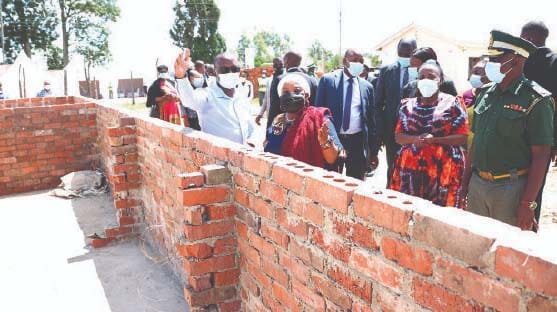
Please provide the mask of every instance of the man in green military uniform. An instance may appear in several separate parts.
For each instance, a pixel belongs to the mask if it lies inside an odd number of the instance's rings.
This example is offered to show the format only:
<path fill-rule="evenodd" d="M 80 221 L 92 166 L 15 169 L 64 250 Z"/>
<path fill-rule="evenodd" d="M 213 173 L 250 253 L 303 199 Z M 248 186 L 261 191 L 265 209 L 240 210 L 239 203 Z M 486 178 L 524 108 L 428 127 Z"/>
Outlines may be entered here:
<path fill-rule="evenodd" d="M 500 31 L 492 31 L 488 55 L 490 59 L 485 68 L 488 78 L 493 82 L 482 87 L 477 97 L 472 128 L 475 136 L 471 147 L 463 180 L 463 192 L 468 195 L 467 209 L 479 215 L 491 217 L 506 223 L 517 226 L 524 230 L 531 230 L 534 223 L 535 200 L 543 180 L 553 141 L 553 117 L 555 105 L 550 93 L 537 84 L 525 78 L 523 73 L 525 60 L 535 48 L 530 42 Z"/>

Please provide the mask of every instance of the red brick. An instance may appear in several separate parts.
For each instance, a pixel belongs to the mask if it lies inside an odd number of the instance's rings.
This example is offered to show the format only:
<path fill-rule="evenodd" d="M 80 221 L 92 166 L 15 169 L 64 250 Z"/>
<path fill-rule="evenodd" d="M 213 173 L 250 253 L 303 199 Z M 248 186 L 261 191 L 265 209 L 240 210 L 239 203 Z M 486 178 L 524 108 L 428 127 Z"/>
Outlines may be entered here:
<path fill-rule="evenodd" d="M 396 262 L 405 267 L 423 275 L 431 275 L 432 271 L 433 257 L 431 253 L 422 249 L 408 244 L 400 240 L 386 236 L 382 238 L 381 249 L 383 254 L 386 258 Z"/>
<path fill-rule="evenodd" d="M 273 296 L 272 292 L 270 291 L 266 291 L 262 293 L 262 300 L 265 307 L 260 311 L 262 311 L 267 312 L 269 308 L 272 312 L 287 312 L 286 307 L 278 302 Z"/>
<path fill-rule="evenodd" d="M 397 312 L 402 311 L 425 312 L 430 310 L 423 309 L 415 305 L 413 302 L 409 301 L 401 296 L 393 294 L 385 289 L 381 289 L 376 293 L 377 302 L 379 303 L 382 312 Z"/>
<path fill-rule="evenodd" d="M 278 283 L 284 287 L 288 287 L 289 278 L 287 273 L 286 273 L 282 267 L 265 258 L 262 258 L 262 269 L 273 281 Z"/>
<path fill-rule="evenodd" d="M 222 272 L 214 273 L 215 286 L 218 287 L 230 285 L 234 285 L 238 284 L 239 281 L 240 271 L 239 269 L 235 269 L 231 270 Z"/>
<path fill-rule="evenodd" d="M 259 297 L 261 292 L 259 287 L 250 275 L 245 272 L 240 275 L 240 285 L 249 291 L 253 296 L 258 297 Z M 266 293 L 270 293 L 270 291 L 266 291 Z"/>
<path fill-rule="evenodd" d="M 320 206 L 305 198 L 301 196 L 295 195 L 293 194 L 290 199 L 289 203 L 289 207 L 291 208 L 293 212 L 300 216 L 317 225 L 323 225 L 324 219 L 324 210 Z"/>
<path fill-rule="evenodd" d="M 498 246 L 496 253 L 496 263 L 495 270 L 498 275 L 510 278 L 522 284 L 536 292 L 550 296 L 557 296 L 557 264 L 552 263 L 535 256 L 525 254 L 522 252 L 508 247 Z"/>
<path fill-rule="evenodd" d="M 247 270 L 249 273 L 255 280 L 260 286 L 261 289 L 266 290 L 271 288 L 273 283 L 271 279 L 265 274 L 263 272 L 260 267 L 256 267 L 253 263 L 248 263 L 247 266 Z"/>
<path fill-rule="evenodd" d="M 210 275 L 200 276 L 202 277 L 194 276 L 189 276 L 188 278 L 189 286 L 195 291 L 201 291 L 209 289 L 213 287 L 211 281 L 211 279 Z"/>
<path fill-rule="evenodd" d="M 349 241 L 357 245 L 371 249 L 379 249 L 379 248 L 374 238 L 374 232 L 371 228 L 360 223 L 349 220 L 345 220 L 336 216 L 333 219 L 333 229 L 336 234 L 343 237 Z"/>
<path fill-rule="evenodd" d="M 193 172 L 195 173 L 182 174 L 178 175 L 176 179 L 176 183 L 180 189 L 186 189 L 203 186 L 204 182 L 204 177 L 202 173 L 200 172 Z"/>
<path fill-rule="evenodd" d="M 287 193 L 285 189 L 276 184 L 272 183 L 267 180 L 261 180 L 260 185 L 260 194 L 268 199 L 281 206 L 286 206 Z"/>
<path fill-rule="evenodd" d="M 209 206 L 205 209 L 210 221 L 211 220 L 213 221 L 218 220 L 227 219 L 232 217 L 236 215 L 236 210 L 234 206 L 232 205 L 227 205 L 225 206 Z"/>
<path fill-rule="evenodd" d="M 183 190 L 179 190 L 178 193 L 182 205 L 187 206 L 221 203 L 227 201 L 229 197 L 230 189 L 227 187 L 214 187 L 210 188 L 206 188 Z"/>
<path fill-rule="evenodd" d="M 237 243 L 237 238 L 233 237 L 228 237 L 230 238 L 225 238 L 215 241 L 214 246 L 214 254 L 217 255 L 235 253 L 237 249 L 238 244 Z"/>
<path fill-rule="evenodd" d="M 373 289 L 371 281 L 365 279 L 357 274 L 351 273 L 346 269 L 336 264 L 327 270 L 327 274 L 330 278 L 349 291 L 365 301 L 365 302 L 370 303 L 372 302 L 372 293 Z"/>
<path fill-rule="evenodd" d="M 376 225 L 404 235 L 408 234 L 408 229 L 409 223 L 412 217 L 412 211 L 402 207 L 399 207 L 387 204 L 386 200 L 375 198 L 370 195 L 366 194 L 362 191 L 358 190 L 354 196 L 354 214 L 359 217 Z"/>
<path fill-rule="evenodd" d="M 302 311 L 301 305 L 298 302 L 292 294 L 292 293 L 287 290 L 278 284 L 273 282 L 272 287 L 272 291 L 275 298 L 293 312 L 296 311 Z"/>
<path fill-rule="evenodd" d="M 238 235 L 238 236 L 246 241 L 248 240 L 248 229 L 246 225 L 240 221 L 238 220 L 236 220 L 236 227 Z"/>
<path fill-rule="evenodd" d="M 348 295 L 342 290 L 335 286 L 335 284 L 325 278 L 318 275 L 312 275 L 311 279 L 313 283 L 314 288 L 327 299 L 331 301 L 340 307 L 345 310 L 351 309 L 352 301 Z"/>
<path fill-rule="evenodd" d="M 276 227 L 272 226 L 267 223 L 262 223 L 261 226 L 262 236 L 269 238 L 272 241 L 279 246 L 285 248 L 283 249 L 288 249 L 288 244 L 290 240 L 288 235 L 283 232 L 278 230 Z"/>
<path fill-rule="evenodd" d="M 194 276 L 198 276 L 206 274 L 206 273 L 224 271 L 235 267 L 235 259 L 234 255 L 228 255 L 226 256 L 214 257 L 198 261 L 190 261 L 188 260 L 184 261 L 184 268 L 186 272 L 190 275 Z"/>
<path fill-rule="evenodd" d="M 118 219 L 118 224 L 122 226 L 127 225 L 131 225 L 136 223 L 135 217 L 129 216 L 123 216 Z"/>
<path fill-rule="evenodd" d="M 356 300 L 354 300 L 352 306 L 352 312 L 373 312 L 373 311 L 370 304 L 368 303 L 361 302 Z"/>
<path fill-rule="evenodd" d="M 186 288 L 184 290 L 184 296 L 189 305 L 192 312 L 194 312 L 196 307 L 204 307 L 208 305 L 213 304 L 224 302 L 233 299 L 237 297 L 237 291 L 235 286 L 225 286 L 227 287 L 212 288 L 204 291 L 198 292 L 192 291 Z"/>
<path fill-rule="evenodd" d="M 291 240 L 289 246 L 289 254 L 295 256 L 300 259 L 307 265 L 311 265 L 312 263 L 312 254 L 309 248 L 305 246 L 302 245 L 295 240 Z"/>
<path fill-rule="evenodd" d="M 260 267 L 261 263 L 261 258 L 259 252 L 255 249 L 248 245 L 248 243 L 242 239 L 241 238 L 238 242 L 240 257 L 247 259 L 249 261 L 255 265 L 255 266 Z"/>
<path fill-rule="evenodd" d="M 436 285 L 431 284 L 417 277 L 413 281 L 412 287 L 413 291 L 412 295 L 415 301 L 419 304 L 435 311 L 452 312 L 475 312 L 484 311 L 483 307 L 476 303 L 470 302 L 459 296 L 450 293 L 445 289 Z"/>
<path fill-rule="evenodd" d="M 300 218 L 290 213 L 285 209 L 276 209 L 277 217 L 277 221 L 281 227 L 282 227 L 287 231 L 299 236 L 302 238 L 307 239 L 308 235 L 308 225 Z"/>
<path fill-rule="evenodd" d="M 122 236 L 128 234 L 132 232 L 132 228 L 130 227 L 117 227 L 119 228 L 114 228 L 106 229 L 105 232 L 107 237 L 111 237 Z"/>
<path fill-rule="evenodd" d="M 368 276 L 384 285 L 389 287 L 398 292 L 401 292 L 401 285 L 403 277 L 403 271 L 387 263 L 383 260 L 369 252 L 353 248 L 350 263 L 354 268 L 366 276 Z"/>
<path fill-rule="evenodd" d="M 239 204 L 245 207 L 250 207 L 250 196 L 254 197 L 253 196 L 246 192 L 240 189 L 236 188 L 234 190 L 234 201 Z"/>
<path fill-rule="evenodd" d="M 138 201 L 133 199 L 120 199 L 114 201 L 115 207 L 116 209 L 120 209 L 134 207 L 139 205 Z"/>
<path fill-rule="evenodd" d="M 209 245 L 205 244 L 195 244 L 191 245 L 179 245 L 178 248 L 178 252 L 181 256 L 186 257 L 193 257 L 201 259 L 207 258 L 213 255 L 213 251 L 211 247 Z"/>
<path fill-rule="evenodd" d="M 186 224 L 193 225 L 199 225 L 203 224 L 203 217 L 205 213 L 205 208 L 203 207 L 187 207 L 184 212 L 184 220 Z"/>
<path fill-rule="evenodd" d="M 112 242 L 113 240 L 113 238 L 96 238 L 91 240 L 91 245 L 95 248 L 101 248 L 106 246 Z"/>
<path fill-rule="evenodd" d="M 282 186 L 290 190 L 299 194 L 303 194 L 304 178 L 303 171 L 298 169 L 294 167 L 297 163 L 292 162 L 288 164 L 284 163 L 274 164 L 272 171 L 272 177 L 273 181 Z"/>
<path fill-rule="evenodd" d="M 310 273 L 310 268 L 306 265 L 285 253 L 284 251 L 279 254 L 279 264 L 285 268 L 287 272 L 291 275 L 292 278 L 295 278 L 305 284 L 309 283 Z"/>
<path fill-rule="evenodd" d="M 296 280 L 292 280 L 292 290 L 293 294 L 297 297 L 306 305 L 311 309 L 316 310 L 323 311 L 325 308 L 325 303 L 324 298 L 316 293 L 312 290 Z"/>
<path fill-rule="evenodd" d="M 243 158 L 244 168 L 245 171 L 252 173 L 260 177 L 269 178 L 270 176 L 272 164 L 276 161 L 270 159 L 259 156 L 252 153 L 246 153 Z"/>
<path fill-rule="evenodd" d="M 139 172 L 140 169 L 139 165 L 135 164 L 122 164 L 114 166 L 112 168 L 114 174 L 130 173 L 134 173 Z"/>
<path fill-rule="evenodd" d="M 251 232 L 249 234 L 249 240 L 252 246 L 260 252 L 260 254 L 265 255 L 266 257 L 273 258 L 275 255 L 276 248 L 270 243 L 260 236 Z"/>
<path fill-rule="evenodd" d="M 328 254 L 337 259 L 347 263 L 350 258 L 351 248 L 349 244 L 336 239 L 328 234 L 324 233 L 318 229 L 314 229 L 312 236 L 312 242 L 319 247 Z"/>
<path fill-rule="evenodd" d="M 219 310 L 219 311 L 228 312 L 234 312 L 241 311 L 241 308 L 242 302 L 239 300 L 229 302 L 221 303 L 218 304 Z"/>
<path fill-rule="evenodd" d="M 234 183 L 247 189 L 253 192 L 257 191 L 257 184 L 254 176 L 240 171 L 234 175 Z"/>
<path fill-rule="evenodd" d="M 520 290 L 512 287 L 507 286 L 498 281 L 494 280 L 479 272 L 459 266 L 443 259 L 439 259 L 436 266 L 435 277 L 438 282 L 446 287 L 463 296 L 474 300 L 487 306 L 492 307 L 500 311 L 518 311 L 520 299 Z"/>
<path fill-rule="evenodd" d="M 528 302 L 528 306 L 527 311 L 538 312 L 556 312 L 557 310 L 557 300 L 551 301 L 547 299 L 540 296 L 536 296 Z"/>
<path fill-rule="evenodd" d="M 258 214 L 263 217 L 271 220 L 274 219 L 274 213 L 275 209 L 273 207 L 270 202 L 261 198 L 250 195 L 250 204 L 249 208 L 250 208 Z"/>
<path fill-rule="evenodd" d="M 117 137 L 127 135 L 131 135 L 135 134 L 135 128 L 133 127 L 121 127 L 117 128 L 107 128 L 107 135 L 110 137 Z"/>
<path fill-rule="evenodd" d="M 343 214 L 348 214 L 348 206 L 351 202 L 354 191 L 358 184 L 352 184 L 346 182 L 348 178 L 331 174 L 325 174 L 319 171 L 317 171 L 307 176 L 305 194 L 307 197 L 324 205 L 332 208 Z M 334 193 L 334 197 L 330 195 Z"/>
<path fill-rule="evenodd" d="M 211 237 L 223 236 L 230 233 L 234 233 L 234 222 L 231 220 L 225 221 L 199 225 L 184 225 L 184 231 L 185 235 L 188 240 L 193 241 Z"/>

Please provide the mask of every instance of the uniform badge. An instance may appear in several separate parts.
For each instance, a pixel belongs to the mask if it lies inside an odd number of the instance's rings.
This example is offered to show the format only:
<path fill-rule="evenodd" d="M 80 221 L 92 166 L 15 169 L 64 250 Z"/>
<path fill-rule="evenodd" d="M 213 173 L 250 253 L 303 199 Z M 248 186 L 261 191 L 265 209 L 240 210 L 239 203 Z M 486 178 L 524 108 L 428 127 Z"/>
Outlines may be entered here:
<path fill-rule="evenodd" d="M 515 104 L 508 104 L 503 106 L 505 109 L 509 109 L 511 110 L 520 112 L 525 113 L 527 112 L 527 109 L 522 107 L 522 106 Z"/>

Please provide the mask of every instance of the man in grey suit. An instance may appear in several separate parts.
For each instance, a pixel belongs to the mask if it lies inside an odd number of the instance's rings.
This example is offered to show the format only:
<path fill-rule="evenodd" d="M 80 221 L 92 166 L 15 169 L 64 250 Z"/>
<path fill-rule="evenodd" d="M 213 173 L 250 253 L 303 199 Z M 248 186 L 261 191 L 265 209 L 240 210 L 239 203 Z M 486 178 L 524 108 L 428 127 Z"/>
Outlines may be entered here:
<path fill-rule="evenodd" d="M 376 103 L 378 111 L 378 129 L 380 129 L 380 136 L 386 148 L 388 169 L 387 178 L 387 188 L 389 185 L 394 169 L 394 163 L 400 146 L 395 142 L 394 133 L 398 117 L 398 113 L 401 101 L 403 87 L 408 83 L 408 69 L 412 53 L 417 47 L 415 39 L 400 39 L 397 50 L 399 59 L 396 63 L 382 67 L 377 81 L 377 99 Z"/>
<path fill-rule="evenodd" d="M 359 77 L 363 70 L 363 54 L 353 49 L 348 49 L 343 59 L 344 69 L 324 75 L 321 79 L 317 91 L 315 106 L 329 108 L 332 114 L 334 127 L 346 152 L 346 157 L 339 165 L 341 171 L 346 165 L 346 175 L 352 177 L 363 180 L 366 169 L 370 163 L 378 163 L 377 154 L 379 149 L 376 131 L 374 91 L 372 85 L 364 79 Z"/>

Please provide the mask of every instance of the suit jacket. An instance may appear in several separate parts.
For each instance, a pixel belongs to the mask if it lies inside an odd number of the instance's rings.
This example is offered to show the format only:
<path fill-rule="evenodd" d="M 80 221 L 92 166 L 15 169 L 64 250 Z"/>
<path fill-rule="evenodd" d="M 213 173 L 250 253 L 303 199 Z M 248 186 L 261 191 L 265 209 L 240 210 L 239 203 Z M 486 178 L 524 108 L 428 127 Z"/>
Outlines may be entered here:
<path fill-rule="evenodd" d="M 394 132 L 398 118 L 398 113 L 401 101 L 401 89 L 400 82 L 401 68 L 400 64 L 397 62 L 380 68 L 380 73 L 377 80 L 376 104 L 378 112 L 378 127 L 380 136 L 385 143 L 394 143 Z"/>
<path fill-rule="evenodd" d="M 335 129 L 339 134 L 342 124 L 344 100 L 344 72 L 341 70 L 324 75 L 321 79 L 317 91 L 316 102 L 316 106 L 329 108 L 332 114 Z M 363 131 L 365 144 L 364 149 L 364 154 L 367 158 L 377 155 L 379 148 L 379 143 L 377 135 L 376 118 L 375 97 L 373 86 L 366 80 L 358 78 L 360 93 L 360 97 L 362 105 L 362 119 L 363 123 L 362 127 Z"/>
<path fill-rule="evenodd" d="M 280 98 L 278 95 L 278 85 L 280 81 L 286 74 L 291 73 L 295 73 L 300 75 L 304 77 L 307 81 L 310 87 L 311 91 L 309 101 L 310 105 L 314 105 L 315 101 L 317 86 L 317 82 L 315 78 L 310 76 L 306 74 L 299 68 L 289 68 L 284 74 L 278 77 L 272 81 L 270 92 L 271 92 L 269 113 L 267 123 L 267 127 L 268 129 L 275 117 L 281 113 L 280 108 Z"/>

